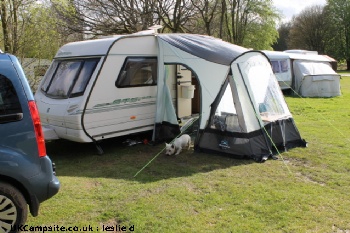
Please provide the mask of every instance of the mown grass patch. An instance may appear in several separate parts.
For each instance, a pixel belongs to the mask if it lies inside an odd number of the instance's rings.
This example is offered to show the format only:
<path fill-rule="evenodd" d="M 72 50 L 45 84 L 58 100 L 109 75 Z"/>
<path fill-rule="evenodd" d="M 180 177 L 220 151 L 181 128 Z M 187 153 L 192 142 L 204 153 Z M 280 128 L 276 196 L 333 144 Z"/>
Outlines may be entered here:
<path fill-rule="evenodd" d="M 37 218 L 29 217 L 28 226 L 77 226 L 81 228 L 90 225 L 94 231 L 101 231 L 106 226 L 134 226 L 135 232 L 345 232 L 350 230 L 350 147 L 350 78 L 343 77 L 341 81 L 342 96 L 331 98 L 305 98 L 285 97 L 302 136 L 308 143 L 308 148 L 296 148 L 281 154 L 278 160 L 269 160 L 263 164 L 248 160 L 240 160 L 216 155 L 186 151 L 175 157 L 160 155 L 136 177 L 133 176 L 164 147 L 162 145 L 152 146 L 140 144 L 132 147 L 125 146 L 120 139 L 107 140 L 101 144 L 106 153 L 102 156 L 97 155 L 93 145 L 63 141 L 49 142 L 47 148 L 48 153 L 57 166 L 57 173 L 62 185 L 60 192 L 55 197 L 41 204 L 40 214 Z"/>

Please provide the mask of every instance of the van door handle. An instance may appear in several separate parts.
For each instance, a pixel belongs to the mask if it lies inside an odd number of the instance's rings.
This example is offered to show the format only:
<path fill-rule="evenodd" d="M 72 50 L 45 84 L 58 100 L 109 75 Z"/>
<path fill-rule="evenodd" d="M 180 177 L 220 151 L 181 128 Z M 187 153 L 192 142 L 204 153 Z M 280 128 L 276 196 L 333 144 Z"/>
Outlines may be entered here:
<path fill-rule="evenodd" d="M 11 122 L 16 121 L 22 120 L 23 118 L 23 113 L 15 113 L 17 114 L 13 114 L 1 115 L 0 118 L 0 124 L 3 123 Z"/>

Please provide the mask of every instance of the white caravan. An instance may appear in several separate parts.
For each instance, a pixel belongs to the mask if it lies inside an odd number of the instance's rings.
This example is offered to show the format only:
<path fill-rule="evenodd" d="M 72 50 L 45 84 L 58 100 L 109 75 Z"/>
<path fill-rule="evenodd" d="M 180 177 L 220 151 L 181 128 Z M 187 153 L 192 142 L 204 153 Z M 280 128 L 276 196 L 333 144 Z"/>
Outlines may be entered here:
<path fill-rule="evenodd" d="M 333 59 L 327 56 L 319 55 L 315 51 L 295 50 L 288 50 L 283 52 L 277 51 L 262 51 L 266 54 L 270 61 L 275 75 L 282 90 L 292 89 L 302 96 L 307 97 L 328 97 L 340 95 L 340 77 L 332 68 Z"/>
<path fill-rule="evenodd" d="M 157 86 L 157 41 L 155 36 L 138 36 L 116 36 L 108 38 L 70 43 L 63 46 L 58 51 L 35 96 L 41 116 L 46 140 L 62 138 L 78 142 L 91 142 L 92 138 L 97 141 L 108 138 L 145 131 L 152 130 L 155 122 Z M 192 110 L 192 98 L 198 104 L 198 94 L 194 96 L 195 87 L 191 84 L 192 80 L 190 71 L 179 65 L 167 65 L 167 70 L 169 74 L 168 84 L 171 88 L 174 106 L 179 110 L 177 114 L 179 118 L 198 113 L 198 109 Z"/>
<path fill-rule="evenodd" d="M 340 84 L 340 75 L 335 72 L 332 68 L 332 63 L 335 61 L 329 57 L 312 53 L 300 53 L 291 51 L 292 52 L 288 52 L 292 63 L 293 75 L 293 81 L 292 86 L 295 91 L 301 96 L 306 97 L 332 97 L 341 95 Z"/>
<path fill-rule="evenodd" d="M 289 54 L 288 54 L 284 52 L 274 51 L 262 51 L 266 54 L 270 61 L 272 66 L 273 71 L 276 77 L 280 87 L 283 90 L 290 89 L 292 85 L 292 77 L 293 77 L 292 73 L 292 69 L 291 60 Z"/>
<path fill-rule="evenodd" d="M 153 130 L 153 141 L 157 142 L 172 139 L 181 133 L 178 119 L 190 115 L 197 114 L 199 127 L 194 144 L 196 150 L 205 150 L 243 157 L 248 157 L 260 161 L 272 155 L 273 148 L 289 149 L 298 146 L 305 146 L 305 142 L 300 136 L 266 56 L 262 52 L 248 50 L 212 37 L 188 34 L 148 34 L 137 34 L 71 43 L 60 48 L 40 85 L 35 97 L 43 124 L 45 138 L 61 138 L 78 142 L 94 142 L 102 154 L 97 142 L 104 139 L 146 131 Z"/>

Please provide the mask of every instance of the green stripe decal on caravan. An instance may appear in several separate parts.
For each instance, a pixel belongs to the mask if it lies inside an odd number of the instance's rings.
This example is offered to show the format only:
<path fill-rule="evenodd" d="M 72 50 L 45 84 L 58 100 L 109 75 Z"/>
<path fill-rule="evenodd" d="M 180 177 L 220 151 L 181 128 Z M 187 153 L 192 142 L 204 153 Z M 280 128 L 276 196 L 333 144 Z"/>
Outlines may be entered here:
<path fill-rule="evenodd" d="M 131 98 L 117 99 L 111 102 L 107 103 L 103 103 L 95 105 L 92 109 L 86 109 L 85 114 L 97 113 L 102 112 L 106 112 L 124 109 L 137 108 L 142 107 L 151 106 L 156 104 L 156 96 L 146 96 L 142 97 L 137 97 Z M 82 110 L 78 110 L 78 111 L 68 114 L 71 115 L 77 115 L 82 113 L 83 111 Z M 138 103 L 139 101 L 149 100 L 151 101 L 146 102 Z"/>

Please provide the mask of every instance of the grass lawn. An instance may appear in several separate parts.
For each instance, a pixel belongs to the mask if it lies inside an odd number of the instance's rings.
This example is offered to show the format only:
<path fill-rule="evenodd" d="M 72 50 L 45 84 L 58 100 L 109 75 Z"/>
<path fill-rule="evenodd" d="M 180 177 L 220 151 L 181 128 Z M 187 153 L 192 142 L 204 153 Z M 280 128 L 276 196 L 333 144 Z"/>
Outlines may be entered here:
<path fill-rule="evenodd" d="M 93 145 L 61 141 L 47 143 L 47 152 L 57 165 L 57 174 L 61 182 L 61 191 L 51 199 L 42 203 L 39 216 L 35 218 L 29 216 L 27 224 L 31 226 L 59 226 L 70 227 L 77 226 L 81 230 L 87 230 L 89 225 L 94 232 L 106 230 L 106 226 L 126 227 L 127 232 L 195 232 L 350 232 L 350 80 L 349 76 L 341 79 L 342 96 L 333 98 L 305 98 L 285 97 L 288 103 L 302 137 L 308 141 L 309 148 L 296 148 L 281 154 L 278 160 L 269 160 L 263 164 L 248 160 L 242 160 L 190 151 L 186 151 L 175 157 L 168 157 L 161 154 L 134 179 L 135 174 L 162 149 L 163 145 L 153 146 L 141 144 L 129 147 L 121 143 L 121 138 L 101 142 L 106 153 L 102 156 L 97 156 Z"/>

